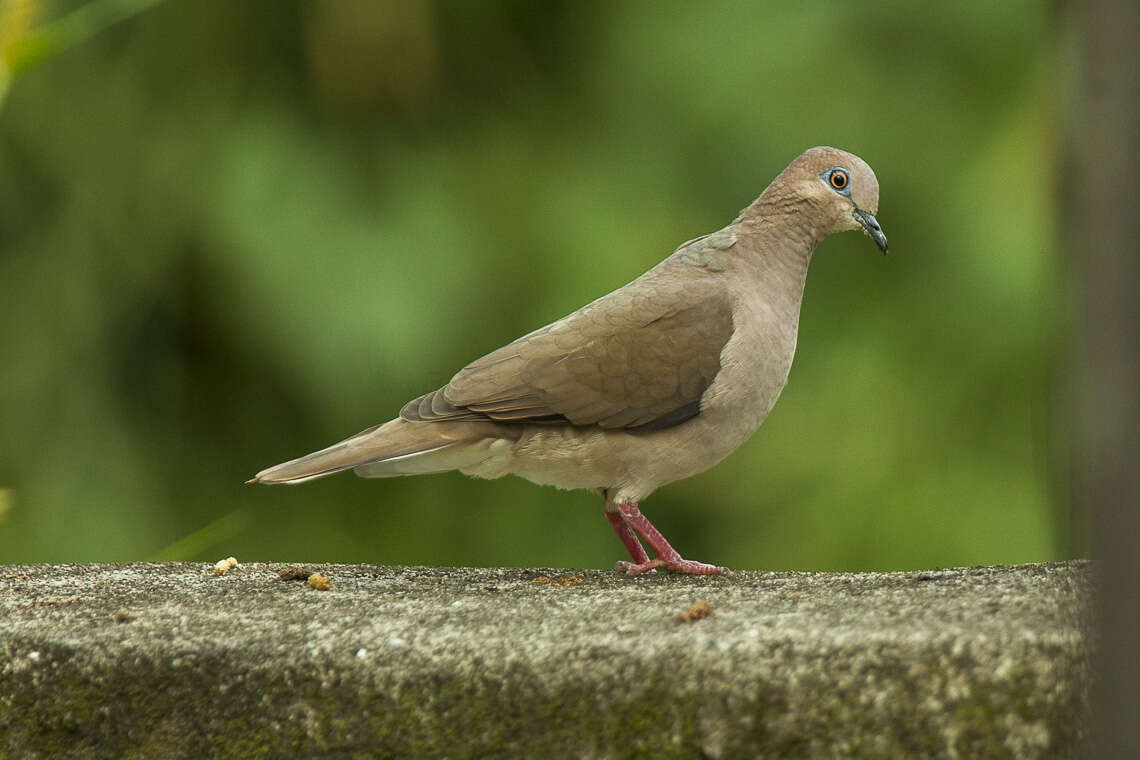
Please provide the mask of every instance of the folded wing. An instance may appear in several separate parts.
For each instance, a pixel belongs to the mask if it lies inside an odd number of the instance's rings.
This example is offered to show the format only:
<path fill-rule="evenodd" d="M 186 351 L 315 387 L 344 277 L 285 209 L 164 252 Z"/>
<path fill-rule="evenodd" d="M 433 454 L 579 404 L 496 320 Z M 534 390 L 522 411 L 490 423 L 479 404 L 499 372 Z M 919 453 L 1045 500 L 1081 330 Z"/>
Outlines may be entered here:
<path fill-rule="evenodd" d="M 407 403 L 400 415 L 409 421 L 492 420 L 505 423 L 590 425 L 639 433 L 669 428 L 699 414 L 701 397 L 720 370 L 721 352 L 733 332 L 731 304 L 718 278 L 709 270 L 673 257 L 628 285 L 467 365 L 444 387 Z"/>

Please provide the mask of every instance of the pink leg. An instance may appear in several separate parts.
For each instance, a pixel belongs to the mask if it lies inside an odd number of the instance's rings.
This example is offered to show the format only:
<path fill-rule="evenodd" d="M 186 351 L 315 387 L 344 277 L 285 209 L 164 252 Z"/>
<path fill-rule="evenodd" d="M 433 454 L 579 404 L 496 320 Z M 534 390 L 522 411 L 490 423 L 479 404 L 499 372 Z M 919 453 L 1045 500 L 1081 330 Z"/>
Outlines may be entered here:
<path fill-rule="evenodd" d="M 607 510 L 605 514 L 612 527 L 630 554 L 636 564 L 642 564 L 649 561 L 648 555 L 638 539 L 634 531 L 623 519 L 621 515 Z"/>
<path fill-rule="evenodd" d="M 617 505 L 618 514 L 607 512 L 607 517 L 633 558 L 634 562 L 618 562 L 615 568 L 620 572 L 636 575 L 659 568 L 674 572 L 689 574 L 724 574 L 728 570 L 713 565 L 684 559 L 640 511 L 637 503 L 623 503 Z M 654 552 L 656 558 L 649 561 L 645 551 L 637 540 L 634 532 L 640 535 Z"/>

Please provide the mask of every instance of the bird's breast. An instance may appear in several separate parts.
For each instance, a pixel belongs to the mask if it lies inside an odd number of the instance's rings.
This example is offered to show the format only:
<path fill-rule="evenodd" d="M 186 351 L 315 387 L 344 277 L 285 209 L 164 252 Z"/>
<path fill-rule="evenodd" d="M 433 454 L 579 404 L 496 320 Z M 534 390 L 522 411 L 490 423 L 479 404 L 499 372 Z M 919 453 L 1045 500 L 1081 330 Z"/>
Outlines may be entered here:
<path fill-rule="evenodd" d="M 718 423 L 731 427 L 740 438 L 737 445 L 754 432 L 771 410 L 787 382 L 796 347 L 798 329 L 799 301 L 774 304 L 764 299 L 749 298 L 738 301 L 734 310 L 734 333 L 721 352 L 721 369 L 702 397 L 701 415 L 716 416 Z"/>

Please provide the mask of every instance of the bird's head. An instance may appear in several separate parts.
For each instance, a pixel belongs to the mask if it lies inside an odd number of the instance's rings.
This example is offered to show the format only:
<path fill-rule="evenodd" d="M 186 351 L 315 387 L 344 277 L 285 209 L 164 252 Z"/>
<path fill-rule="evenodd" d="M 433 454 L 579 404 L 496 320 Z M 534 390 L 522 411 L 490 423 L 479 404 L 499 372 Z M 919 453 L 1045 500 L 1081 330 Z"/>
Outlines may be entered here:
<path fill-rule="evenodd" d="M 885 254 L 887 250 L 887 239 L 874 215 L 878 209 L 879 189 L 877 180 L 871 167 L 859 157 L 847 152 L 829 147 L 813 147 L 797 157 L 772 184 L 790 191 L 791 198 L 773 199 L 777 202 L 805 203 L 815 209 L 814 220 L 823 236 L 847 230 L 863 229 Z"/>

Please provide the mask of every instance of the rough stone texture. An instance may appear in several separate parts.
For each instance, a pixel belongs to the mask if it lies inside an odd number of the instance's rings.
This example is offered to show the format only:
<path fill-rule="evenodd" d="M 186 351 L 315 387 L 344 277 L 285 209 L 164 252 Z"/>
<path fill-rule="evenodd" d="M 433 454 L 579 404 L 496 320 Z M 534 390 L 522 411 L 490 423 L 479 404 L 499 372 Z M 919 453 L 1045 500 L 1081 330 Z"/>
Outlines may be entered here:
<path fill-rule="evenodd" d="M 1084 622 L 1092 570 L 1085 562 L 882 574 L 738 573 L 728 577 L 618 576 L 608 572 L 524 569 L 463 569 L 311 565 L 332 582 L 328 592 L 277 577 L 289 564 L 243 564 L 218 577 L 210 564 L 8 566 L 0 568 L 0 756 L 13 758 L 398 757 L 450 758 L 1064 757 L 1073 755 L 1087 723 L 1088 648 Z M 703 598 L 712 609 L 709 617 L 681 623 L 677 617 Z"/>

